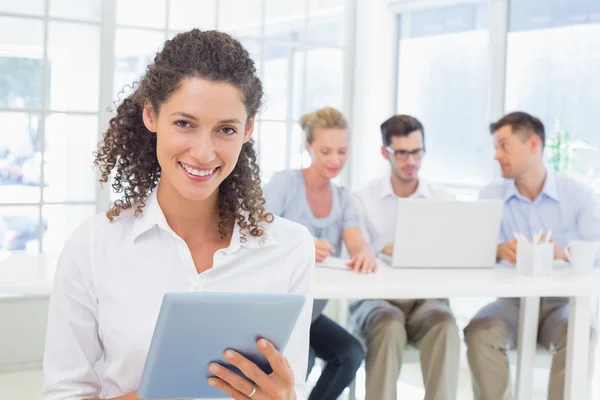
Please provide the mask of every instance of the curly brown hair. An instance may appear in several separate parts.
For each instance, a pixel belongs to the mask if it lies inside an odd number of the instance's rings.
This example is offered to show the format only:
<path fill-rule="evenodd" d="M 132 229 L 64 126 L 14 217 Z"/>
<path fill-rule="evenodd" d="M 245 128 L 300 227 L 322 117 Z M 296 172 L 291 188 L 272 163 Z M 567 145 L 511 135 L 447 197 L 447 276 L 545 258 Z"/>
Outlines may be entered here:
<path fill-rule="evenodd" d="M 193 29 L 166 41 L 163 48 L 159 51 L 132 93 L 116 108 L 116 116 L 112 118 L 95 155 L 95 165 L 100 168 L 101 176 L 100 183 L 106 183 L 114 169 L 113 190 L 117 193 L 122 193 L 122 197 L 113 203 L 106 214 L 110 222 L 122 212 L 135 206 L 135 216 L 142 216 L 145 201 L 151 192 L 159 183 L 161 172 L 156 153 L 157 137 L 145 127 L 142 116 L 144 105 L 148 100 L 157 113 L 161 105 L 176 91 L 183 80 L 189 78 L 200 78 L 212 81 L 230 83 L 242 92 L 249 120 L 255 116 L 260 108 L 263 91 L 261 82 L 257 76 L 255 64 L 248 52 L 239 42 L 226 33 Z M 254 236 L 259 237 L 264 233 L 260 221 L 272 222 L 273 215 L 265 212 L 263 195 L 253 139 L 243 144 L 238 161 L 233 171 L 219 186 L 219 232 L 222 239 L 231 234 L 234 222 Z M 243 231 L 241 241 L 246 241 Z"/>

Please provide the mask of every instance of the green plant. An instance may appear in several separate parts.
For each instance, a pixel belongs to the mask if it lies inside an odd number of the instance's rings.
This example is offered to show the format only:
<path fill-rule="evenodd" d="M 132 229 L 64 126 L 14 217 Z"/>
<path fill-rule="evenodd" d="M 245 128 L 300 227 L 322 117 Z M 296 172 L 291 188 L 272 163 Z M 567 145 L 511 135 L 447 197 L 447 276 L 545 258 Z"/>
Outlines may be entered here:
<path fill-rule="evenodd" d="M 568 175 L 591 186 L 600 193 L 600 171 L 598 170 L 597 163 L 592 161 L 588 152 L 597 152 L 599 149 L 582 140 L 575 139 L 558 119 L 554 123 L 554 129 L 552 135 L 547 141 L 545 151 L 546 160 L 549 167 L 560 173 Z"/>
<path fill-rule="evenodd" d="M 547 140 L 545 151 L 546 157 L 549 164 L 556 172 L 567 173 L 573 170 L 573 148 L 574 142 L 569 131 L 563 127 L 563 125 L 560 120 L 556 119 L 552 137 Z"/>

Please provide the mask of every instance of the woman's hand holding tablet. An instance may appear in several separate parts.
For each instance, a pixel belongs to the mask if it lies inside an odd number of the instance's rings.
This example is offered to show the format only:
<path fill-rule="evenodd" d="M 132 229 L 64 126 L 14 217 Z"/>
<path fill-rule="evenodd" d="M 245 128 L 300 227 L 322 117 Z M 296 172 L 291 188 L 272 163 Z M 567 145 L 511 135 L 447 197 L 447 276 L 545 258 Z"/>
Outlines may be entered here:
<path fill-rule="evenodd" d="M 254 383 L 246 379 L 217 363 L 211 363 L 208 368 L 215 376 L 208 379 L 210 385 L 221 390 L 236 400 L 246 400 L 250 398 L 258 400 L 296 400 L 296 395 L 294 389 L 294 376 L 289 363 L 285 356 L 281 353 L 268 341 L 260 338 L 257 342 L 257 348 L 267 359 L 273 371 L 271 374 L 266 374 L 255 364 L 240 354 L 232 350 L 226 350 L 222 356 L 232 365 L 236 367 L 245 375 L 254 381 Z"/>
<path fill-rule="evenodd" d="M 208 370 L 216 376 L 208 379 L 210 385 L 222 391 L 236 400 L 246 400 L 250 398 L 257 400 L 296 400 L 296 395 L 294 388 L 295 379 L 289 363 L 285 356 L 280 352 L 268 340 L 260 339 L 257 343 L 257 348 L 267 359 L 273 371 L 271 374 L 264 373 L 261 368 L 240 354 L 232 350 L 226 350 L 223 354 L 224 359 L 254 381 L 254 383 L 233 372 L 226 367 L 217 363 L 211 363 Z M 135 391 L 111 400 L 140 400 Z"/>
<path fill-rule="evenodd" d="M 143 399 L 215 399 L 222 398 L 272 400 L 296 400 L 296 394 L 294 390 L 295 376 L 284 353 L 287 343 L 306 300 L 303 295 L 266 293 L 176 292 L 165 294 L 136 396 Z"/>

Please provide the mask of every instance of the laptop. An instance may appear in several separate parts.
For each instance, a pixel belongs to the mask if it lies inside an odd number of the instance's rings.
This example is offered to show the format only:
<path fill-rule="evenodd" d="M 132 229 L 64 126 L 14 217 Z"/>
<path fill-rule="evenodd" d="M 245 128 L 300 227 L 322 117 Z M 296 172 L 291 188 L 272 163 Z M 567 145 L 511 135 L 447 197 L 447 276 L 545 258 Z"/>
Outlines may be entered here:
<path fill-rule="evenodd" d="M 397 268 L 490 268 L 496 265 L 496 251 L 500 229 L 503 204 L 503 200 L 486 200 L 466 201 L 434 199 L 398 199 L 394 245 L 394 251 L 390 266 Z"/>

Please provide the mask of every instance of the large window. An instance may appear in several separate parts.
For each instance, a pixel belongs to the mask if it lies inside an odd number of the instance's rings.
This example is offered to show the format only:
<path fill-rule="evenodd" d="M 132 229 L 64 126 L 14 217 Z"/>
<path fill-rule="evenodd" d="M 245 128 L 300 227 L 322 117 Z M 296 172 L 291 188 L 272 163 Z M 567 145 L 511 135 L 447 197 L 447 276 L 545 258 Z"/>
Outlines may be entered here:
<path fill-rule="evenodd" d="M 57 249 L 78 223 L 96 210 L 94 173 L 91 167 L 91 153 L 97 139 L 100 78 L 100 11 L 98 2 L 87 2 L 85 8 L 74 2 L 54 0 L 50 5 L 43 1 L 3 2 L 0 8 L 0 125 L 2 129 L 0 136 L 0 248 L 37 252 Z"/>
<path fill-rule="evenodd" d="M 546 152 L 549 165 L 583 180 L 600 189 L 600 121 L 598 114 L 600 107 L 600 2 L 596 0 L 582 0 L 569 2 L 554 0 L 512 0 L 510 4 L 506 76 L 506 111 L 523 110 L 541 118 L 545 125 L 548 143 Z"/>
<path fill-rule="evenodd" d="M 65 239 L 80 222 L 94 213 L 104 211 L 115 195 L 98 190 L 92 155 L 117 102 L 127 96 L 165 40 L 192 27 L 223 30 L 239 38 L 254 58 L 265 89 L 266 104 L 257 121 L 255 135 L 263 179 L 267 181 L 276 170 L 304 165 L 309 161 L 303 149 L 303 139 L 297 122 L 301 114 L 324 105 L 344 107 L 346 0 L 85 0 L 27 0 L 19 2 L 4 1 L 0 3 L 0 124 L 3 128 L 0 138 L 0 249 L 58 252 Z"/>
<path fill-rule="evenodd" d="M 545 125 L 547 134 L 546 159 L 548 166 L 582 180 L 600 190 L 600 122 L 596 115 L 600 106 L 600 3 L 596 0 L 499 0 L 491 2 L 484 0 L 438 0 L 423 8 L 406 7 L 399 12 L 397 112 L 412 114 L 424 122 L 426 133 L 427 154 L 423 166 L 423 173 L 427 178 L 459 188 L 478 188 L 499 176 L 494 160 L 488 127 L 490 122 L 505 113 L 521 110 L 541 118 Z"/>
<path fill-rule="evenodd" d="M 426 140 L 426 156 L 423 162 L 422 172 L 424 177 L 441 182 L 455 184 L 480 184 L 491 179 L 492 170 L 488 161 L 491 156 L 489 135 L 485 133 L 489 122 L 487 101 L 489 95 L 488 72 L 488 1 L 407 11 L 399 15 L 399 26 L 397 92 L 397 113 L 413 115 L 424 124 Z"/>

